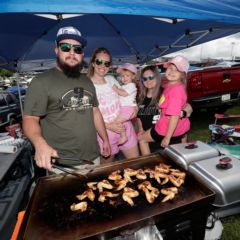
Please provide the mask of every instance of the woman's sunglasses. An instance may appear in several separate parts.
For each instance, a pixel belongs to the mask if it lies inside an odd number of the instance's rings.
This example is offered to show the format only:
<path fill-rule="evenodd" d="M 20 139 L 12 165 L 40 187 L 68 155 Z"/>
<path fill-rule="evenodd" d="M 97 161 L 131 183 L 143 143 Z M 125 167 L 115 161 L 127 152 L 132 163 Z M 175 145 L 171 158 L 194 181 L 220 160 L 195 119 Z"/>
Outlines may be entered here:
<path fill-rule="evenodd" d="M 106 67 L 110 67 L 111 63 L 110 61 L 107 61 L 96 59 L 95 62 L 96 65 L 104 65 Z"/>
<path fill-rule="evenodd" d="M 153 75 L 149 75 L 151 76 L 143 77 L 142 76 L 143 81 L 152 80 L 156 79 L 155 78 L 155 76 Z"/>
<path fill-rule="evenodd" d="M 70 51 L 73 47 L 74 53 L 78 54 L 82 54 L 83 52 L 83 47 L 81 45 L 77 45 L 66 43 L 61 43 L 60 42 L 59 47 L 61 50 L 61 51 L 66 52 L 70 52 Z"/>

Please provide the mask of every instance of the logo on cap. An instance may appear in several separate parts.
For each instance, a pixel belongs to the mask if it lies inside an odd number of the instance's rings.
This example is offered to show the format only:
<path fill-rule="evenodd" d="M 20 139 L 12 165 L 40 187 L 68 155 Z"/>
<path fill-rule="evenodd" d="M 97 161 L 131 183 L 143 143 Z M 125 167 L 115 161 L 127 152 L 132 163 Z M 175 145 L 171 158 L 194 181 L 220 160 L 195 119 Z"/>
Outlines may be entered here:
<path fill-rule="evenodd" d="M 61 41 L 65 39 L 72 39 L 78 41 L 84 46 L 88 45 L 87 44 L 87 40 L 86 39 L 82 37 L 81 32 L 77 29 L 71 26 L 67 26 L 69 27 L 64 27 L 59 29 L 57 33 L 57 37 L 56 40 L 57 42 Z"/>
<path fill-rule="evenodd" d="M 57 34 L 57 36 L 61 35 L 62 34 L 72 34 L 75 35 L 73 34 L 81 36 L 81 34 L 76 28 L 72 27 L 64 27 L 60 29 L 59 30 Z"/>

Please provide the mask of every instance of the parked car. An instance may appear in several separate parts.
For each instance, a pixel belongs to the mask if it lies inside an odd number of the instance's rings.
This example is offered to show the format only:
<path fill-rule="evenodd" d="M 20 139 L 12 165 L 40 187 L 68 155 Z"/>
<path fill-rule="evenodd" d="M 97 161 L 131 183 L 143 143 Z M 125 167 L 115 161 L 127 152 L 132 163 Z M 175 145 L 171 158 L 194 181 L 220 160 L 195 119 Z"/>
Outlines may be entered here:
<path fill-rule="evenodd" d="M 21 110 L 19 101 L 16 96 L 12 93 L 5 91 L 0 91 L 0 128 L 1 130 L 5 130 L 5 126 L 6 127 L 15 123 L 21 118 Z"/>
<path fill-rule="evenodd" d="M 219 112 L 222 112 L 234 104 L 240 103 L 240 63 L 233 63 L 231 64 L 219 64 L 214 66 L 195 69 L 188 72 L 187 79 L 187 86 L 188 102 L 192 104 L 193 108 L 218 108 Z M 164 64 L 156 64 L 161 69 Z M 164 73 L 162 78 L 164 81 Z"/>
<path fill-rule="evenodd" d="M 12 93 L 16 95 L 20 94 L 19 93 L 19 90 L 21 95 L 25 95 L 26 93 L 26 91 L 27 89 L 23 87 L 19 87 L 19 88 L 16 86 L 15 86 L 8 88 L 7 91 Z"/>
<path fill-rule="evenodd" d="M 25 97 L 27 90 L 27 88 L 14 86 L 12 87 L 11 87 L 5 90 L 7 91 L 14 94 L 17 98 L 18 99 L 20 100 L 19 96 L 19 92 L 20 90 L 21 99 L 24 104 Z"/>

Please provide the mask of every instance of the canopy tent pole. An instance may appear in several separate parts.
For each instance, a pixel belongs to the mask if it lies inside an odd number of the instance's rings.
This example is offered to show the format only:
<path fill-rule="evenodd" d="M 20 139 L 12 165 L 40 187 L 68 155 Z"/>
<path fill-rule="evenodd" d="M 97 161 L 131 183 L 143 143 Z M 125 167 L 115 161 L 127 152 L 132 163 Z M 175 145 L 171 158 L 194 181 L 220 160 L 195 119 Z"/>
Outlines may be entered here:
<path fill-rule="evenodd" d="M 146 54 L 146 57 L 142 60 L 147 60 L 147 58 L 149 55 L 150 57 L 152 53 L 156 51 L 156 49 L 164 49 L 160 52 L 159 56 L 163 56 L 170 48 L 186 48 L 190 47 L 198 41 L 204 37 L 208 34 L 219 29 L 215 28 L 211 28 L 207 30 L 193 31 L 186 31 L 186 33 L 182 35 L 171 44 L 168 46 L 160 46 L 158 45 L 153 48 L 150 52 Z M 200 34 L 200 36 L 193 40 L 188 44 L 181 45 L 177 45 L 177 43 L 178 43 L 186 37 L 189 36 L 193 36 L 198 34 Z"/>
<path fill-rule="evenodd" d="M 16 82 L 17 84 L 18 94 L 20 105 L 21 113 L 22 118 L 23 116 L 23 108 L 22 97 L 20 89 L 20 80 L 19 82 L 20 79 L 19 72 L 17 72 L 13 75 L 15 75 Z"/>

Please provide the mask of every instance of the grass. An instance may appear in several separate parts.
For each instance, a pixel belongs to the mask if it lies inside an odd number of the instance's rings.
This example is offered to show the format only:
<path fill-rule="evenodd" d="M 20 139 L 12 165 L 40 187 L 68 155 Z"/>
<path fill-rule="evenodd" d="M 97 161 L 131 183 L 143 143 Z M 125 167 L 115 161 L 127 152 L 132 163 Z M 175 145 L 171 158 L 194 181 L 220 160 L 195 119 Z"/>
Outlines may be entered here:
<path fill-rule="evenodd" d="M 236 216 L 227 217 L 223 219 L 222 220 L 223 226 L 224 228 L 222 234 L 221 240 L 239 240 L 240 238 L 240 215 L 236 215 Z"/>
<path fill-rule="evenodd" d="M 200 140 L 204 142 L 208 142 L 210 139 L 210 132 L 208 128 L 209 124 L 214 124 L 215 120 L 214 114 L 217 112 L 209 112 L 205 110 L 198 110 L 200 111 L 195 110 L 190 119 L 191 123 L 191 129 L 188 135 L 189 137 L 189 141 Z M 229 115 L 231 114 L 234 115 L 240 115 L 240 106 L 235 106 L 230 108 L 224 113 Z M 229 120 L 225 119 L 217 122 L 221 124 L 233 125 L 238 123 L 239 126 L 240 122 L 240 119 Z"/>
<path fill-rule="evenodd" d="M 215 119 L 214 116 L 215 112 L 200 111 L 196 111 L 196 109 L 193 115 L 192 115 L 190 120 L 191 122 L 191 129 L 188 135 L 190 141 L 200 140 L 204 142 L 208 142 L 210 139 L 211 133 L 208 129 L 208 125 L 214 123 Z M 221 240 L 240 240 L 240 215 L 236 215 L 232 216 L 221 219 L 224 228 L 223 229 Z M 226 114 L 233 114 L 240 115 L 240 105 L 229 108 L 225 113 Z M 240 119 L 229 122 L 228 120 L 227 123 L 228 125 L 235 124 L 240 124 Z M 221 124 L 226 124 L 225 122 Z"/>

